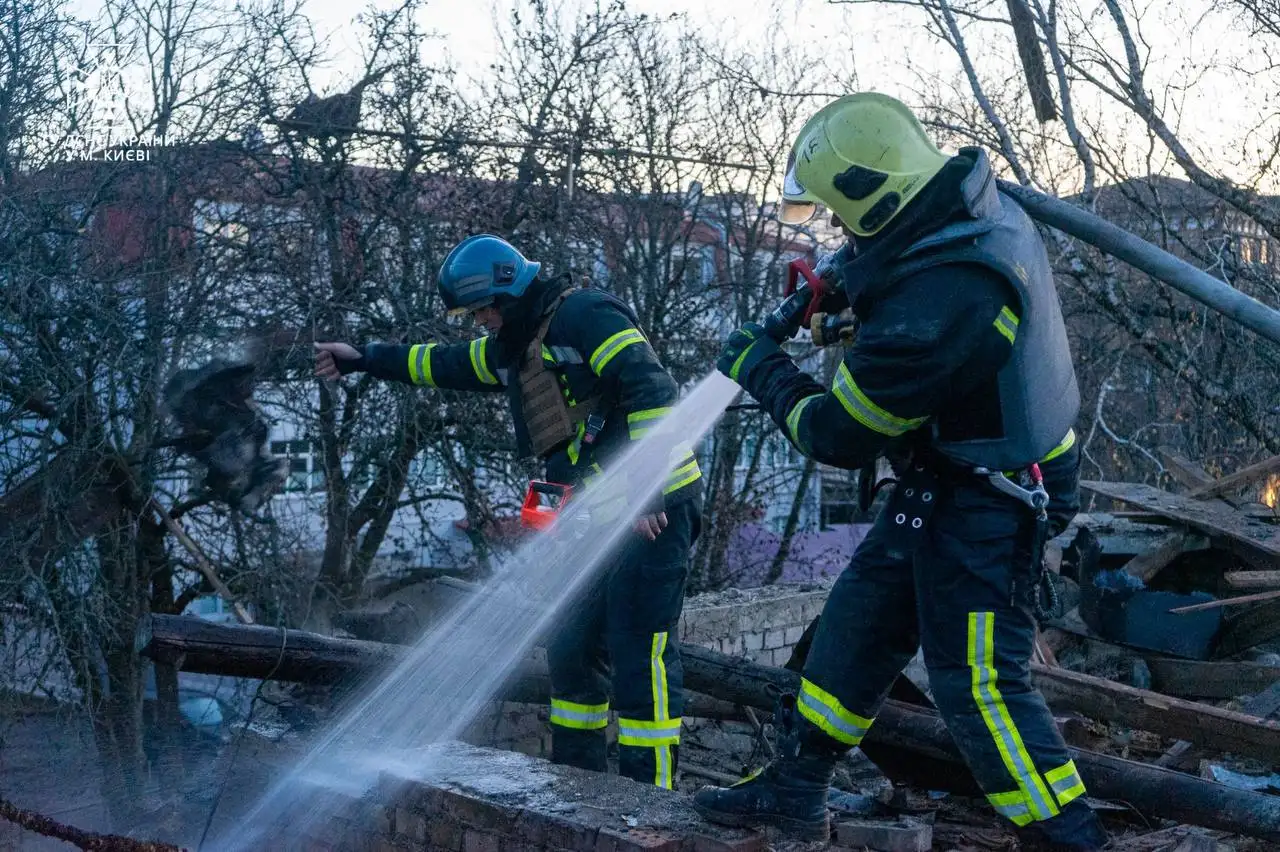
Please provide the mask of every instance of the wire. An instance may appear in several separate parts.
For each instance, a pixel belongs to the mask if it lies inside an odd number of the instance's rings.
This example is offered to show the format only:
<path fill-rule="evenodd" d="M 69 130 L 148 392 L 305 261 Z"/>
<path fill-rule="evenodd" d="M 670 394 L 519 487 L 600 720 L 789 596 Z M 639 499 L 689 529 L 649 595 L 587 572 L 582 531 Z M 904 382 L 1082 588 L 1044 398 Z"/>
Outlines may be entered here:
<path fill-rule="evenodd" d="M 241 744 L 248 734 L 249 725 L 252 723 L 262 690 L 283 664 L 287 645 L 287 631 L 282 625 L 280 629 L 282 641 L 279 655 L 272 669 L 259 681 L 239 736 L 235 742 L 224 777 L 219 787 L 208 815 L 197 848 L 197 852 L 203 848 L 221 800 L 232 776 L 239 754 Z"/>
<path fill-rule="evenodd" d="M 266 123 L 288 130 L 303 130 L 310 128 L 321 130 L 327 135 L 345 134 L 427 142 L 445 145 L 489 147 L 522 150 L 526 149 L 564 151 L 593 154 L 598 156 L 631 157 L 690 163 L 747 171 L 759 171 L 760 167 L 748 164 L 661 153 L 621 147 L 598 148 L 553 143 L 517 142 L 471 137 L 449 137 L 356 127 L 348 127 L 322 123 L 289 120 L 267 119 Z"/>

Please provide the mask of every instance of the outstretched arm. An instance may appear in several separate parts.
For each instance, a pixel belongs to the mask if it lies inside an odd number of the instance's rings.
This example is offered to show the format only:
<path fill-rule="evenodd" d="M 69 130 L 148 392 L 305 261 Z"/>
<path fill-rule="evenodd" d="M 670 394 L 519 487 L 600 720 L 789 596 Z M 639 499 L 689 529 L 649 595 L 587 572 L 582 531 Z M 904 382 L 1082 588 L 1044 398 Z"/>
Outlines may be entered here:
<path fill-rule="evenodd" d="M 380 379 L 452 390 L 484 392 L 496 392 L 504 390 L 496 365 L 496 353 L 487 336 L 466 343 L 446 344 L 427 343 L 410 345 L 373 343 L 358 347 L 343 343 L 316 343 L 316 376 L 333 380 L 352 372 L 365 371 Z"/>

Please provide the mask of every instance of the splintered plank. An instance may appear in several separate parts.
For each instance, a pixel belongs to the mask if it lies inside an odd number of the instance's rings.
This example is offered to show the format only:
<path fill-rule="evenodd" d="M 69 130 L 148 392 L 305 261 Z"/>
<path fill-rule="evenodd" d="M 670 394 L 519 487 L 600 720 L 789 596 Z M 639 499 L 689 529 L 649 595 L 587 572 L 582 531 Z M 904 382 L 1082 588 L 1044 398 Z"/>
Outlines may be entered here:
<path fill-rule="evenodd" d="M 1280 565 L 1280 526 L 1272 526 L 1232 511 L 1186 497 L 1172 494 L 1144 484 L 1089 481 L 1081 481 L 1081 487 L 1093 492 L 1154 511 L 1189 525 L 1211 535 L 1225 538 L 1266 561 Z"/>
<path fill-rule="evenodd" d="M 1280 454 L 1242 469 L 1236 473 L 1223 477 L 1212 482 L 1195 487 L 1187 496 L 1194 498 L 1205 498 L 1230 493 L 1250 485 L 1275 473 L 1280 473 Z"/>

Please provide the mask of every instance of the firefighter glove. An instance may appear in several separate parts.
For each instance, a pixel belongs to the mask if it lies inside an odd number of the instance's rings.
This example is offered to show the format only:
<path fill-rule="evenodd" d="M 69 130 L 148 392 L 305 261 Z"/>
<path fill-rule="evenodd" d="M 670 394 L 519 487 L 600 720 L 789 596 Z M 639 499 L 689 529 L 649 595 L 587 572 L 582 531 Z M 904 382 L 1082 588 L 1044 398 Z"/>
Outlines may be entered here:
<path fill-rule="evenodd" d="M 717 362 L 717 369 L 748 391 L 751 371 L 771 355 L 781 355 L 785 358 L 778 343 L 767 335 L 762 324 L 751 322 L 733 332 L 726 342 Z"/>

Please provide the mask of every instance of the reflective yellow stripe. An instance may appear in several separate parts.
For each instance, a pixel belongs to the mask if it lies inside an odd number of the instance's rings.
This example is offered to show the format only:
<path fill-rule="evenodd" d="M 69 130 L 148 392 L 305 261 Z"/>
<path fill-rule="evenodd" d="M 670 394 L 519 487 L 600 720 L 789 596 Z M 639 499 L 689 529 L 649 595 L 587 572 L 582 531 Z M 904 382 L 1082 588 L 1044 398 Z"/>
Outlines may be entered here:
<path fill-rule="evenodd" d="M 567 446 L 566 451 L 570 464 L 576 466 L 579 460 L 581 444 L 585 436 L 585 421 L 579 421 L 577 428 L 577 434 L 571 443 Z"/>
<path fill-rule="evenodd" d="M 1064 806 L 1069 802 L 1085 793 L 1085 787 L 1072 760 L 1070 760 L 1065 764 L 1045 773 L 1045 779 L 1049 784 L 1060 806 Z"/>
<path fill-rule="evenodd" d="M 629 431 L 629 437 L 633 440 L 637 440 L 644 436 L 656 423 L 655 422 L 672 410 L 672 406 L 666 406 L 650 409 L 637 411 L 629 413 L 627 419 Z"/>
<path fill-rule="evenodd" d="M 1028 805 L 1020 791 L 1012 791 L 1006 793 L 992 794 L 987 796 L 988 801 L 992 804 L 995 810 L 1018 826 L 1023 826 L 1033 821 Z"/>
<path fill-rule="evenodd" d="M 629 719 L 619 716 L 618 721 L 618 744 L 639 747 L 652 747 L 678 745 L 682 720 L 678 718 L 654 721 Z"/>
<path fill-rule="evenodd" d="M 1041 461 L 1041 463 L 1046 463 L 1056 458 L 1071 449 L 1074 445 L 1076 441 L 1076 434 L 1073 428 L 1071 428 L 1060 444 L 1048 453 Z"/>
<path fill-rule="evenodd" d="M 893 415 L 873 403 L 856 384 L 846 365 L 841 363 L 832 390 L 850 416 L 868 428 L 879 433 L 893 437 L 901 435 L 927 422 L 927 417 L 905 419 Z"/>
<path fill-rule="evenodd" d="M 486 336 L 470 342 L 470 360 L 476 377 L 484 384 L 497 384 L 498 380 L 490 370 L 486 362 L 487 342 L 490 337 Z"/>
<path fill-rule="evenodd" d="M 817 394 L 805 398 L 799 401 L 793 408 L 786 420 L 787 431 L 792 441 L 797 446 L 803 448 L 807 445 L 802 443 L 798 431 L 800 420 L 807 406 L 817 399 L 821 398 L 822 394 Z"/>
<path fill-rule="evenodd" d="M 653 634 L 651 642 L 650 666 L 652 707 L 652 721 L 619 717 L 619 745 L 654 749 L 655 775 L 654 782 L 656 786 L 670 790 L 673 785 L 672 758 L 671 747 L 679 745 L 681 718 L 670 718 L 670 698 L 667 671 L 663 657 L 668 643 L 669 635 L 666 631 Z"/>
<path fill-rule="evenodd" d="M 1049 791 L 1037 772 L 998 688 L 998 675 L 994 666 L 994 612 L 970 612 L 968 622 L 968 664 L 971 668 L 972 694 L 1007 769 L 1019 787 L 1033 820 L 1049 819 L 1058 813 L 1058 809 Z"/>
<path fill-rule="evenodd" d="M 665 651 L 668 635 L 666 631 L 653 634 L 651 645 L 651 681 L 654 711 L 654 718 L 658 720 L 666 720 L 669 715 L 669 704 L 667 690 L 667 677 L 663 655 Z"/>
<path fill-rule="evenodd" d="M 1011 344 L 1014 343 L 1019 325 L 1019 319 L 1008 306 L 1004 306 L 993 323 L 995 327 Z"/>
<path fill-rule="evenodd" d="M 857 746 L 864 737 L 872 724 L 872 720 L 856 714 L 844 708 L 836 698 L 806 678 L 802 678 L 800 694 L 797 700 L 797 708 L 802 716 L 833 738 L 852 746 Z"/>
<path fill-rule="evenodd" d="M 668 477 L 668 483 L 663 489 L 662 494 L 668 494 L 678 490 L 698 480 L 701 476 L 701 471 L 696 459 L 692 459 L 678 468 Z"/>
<path fill-rule="evenodd" d="M 430 357 L 431 350 L 437 344 L 418 344 L 410 347 L 408 358 L 408 365 L 411 381 L 415 384 L 420 385 L 435 386 L 432 376 Z"/>
<path fill-rule="evenodd" d="M 629 328 L 611 336 L 598 346 L 589 359 L 589 365 L 595 374 L 600 375 L 609 362 L 624 349 L 631 345 L 645 342 L 645 338 L 639 330 L 634 328 Z"/>
<path fill-rule="evenodd" d="M 751 349 L 760 342 L 757 340 L 752 343 L 740 354 L 731 367 L 729 377 L 732 381 L 737 381 L 740 369 Z"/>
<path fill-rule="evenodd" d="M 607 727 L 609 707 L 608 703 L 589 705 L 551 698 L 550 722 L 554 725 L 581 730 L 594 730 Z"/>

